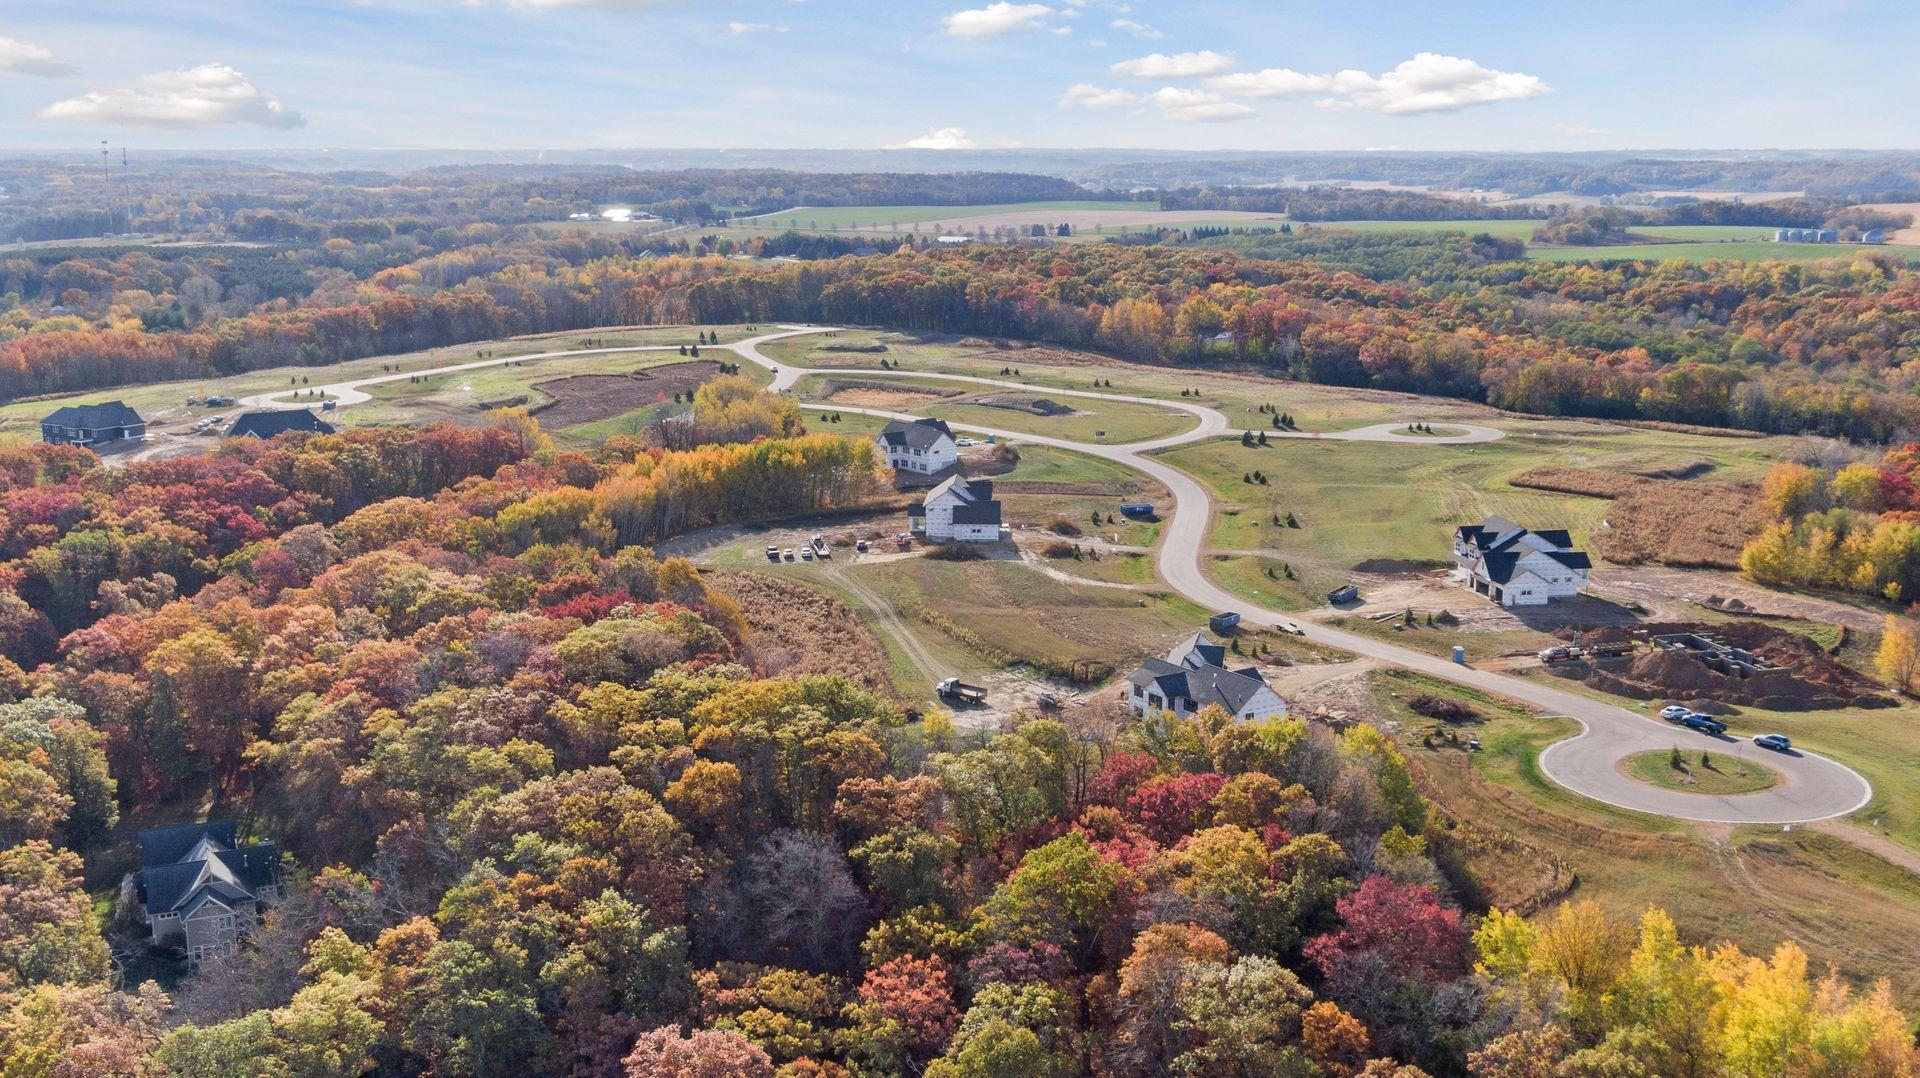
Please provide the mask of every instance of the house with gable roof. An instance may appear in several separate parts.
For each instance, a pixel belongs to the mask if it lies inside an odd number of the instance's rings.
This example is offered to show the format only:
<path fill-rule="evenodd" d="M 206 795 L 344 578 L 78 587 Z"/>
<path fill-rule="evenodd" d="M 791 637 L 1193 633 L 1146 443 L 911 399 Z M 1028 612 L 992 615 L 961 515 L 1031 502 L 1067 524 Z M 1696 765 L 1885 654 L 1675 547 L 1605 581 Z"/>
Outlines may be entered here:
<path fill-rule="evenodd" d="M 309 432 L 319 434 L 332 434 L 335 428 L 308 409 L 252 410 L 236 418 L 227 432 L 228 437 L 249 436 L 268 441 L 280 434 L 290 432 Z"/>
<path fill-rule="evenodd" d="M 1587 553 L 1573 549 L 1570 533 L 1564 529 L 1531 530 L 1496 514 L 1478 524 L 1462 525 L 1454 533 L 1452 552 L 1458 571 L 1469 588 L 1503 606 L 1543 605 L 1554 599 L 1576 596 L 1587 584 L 1591 561 Z"/>
<path fill-rule="evenodd" d="M 1150 658 L 1128 676 L 1128 704 L 1142 718 L 1161 711 L 1181 716 L 1189 716 L 1214 703 L 1236 719 L 1244 721 L 1284 717 L 1288 710 L 1285 701 L 1269 686 L 1256 667 L 1233 669 L 1227 666 L 1227 649 L 1198 632 L 1174 647 L 1164 659 Z"/>
<path fill-rule="evenodd" d="M 898 420 L 889 423 L 876 439 L 876 443 L 887 464 L 895 470 L 932 475 L 957 464 L 957 443 L 948 424 L 938 419 L 921 418 L 908 421 Z"/>
<path fill-rule="evenodd" d="M 46 416 L 41 422 L 43 440 L 50 444 L 97 445 L 123 440 L 142 440 L 146 433 L 146 423 L 139 414 L 120 400 L 101 403 L 62 406 Z"/>
<path fill-rule="evenodd" d="M 230 952 L 240 938 L 250 932 L 265 909 L 276 904 L 280 896 L 280 851 L 273 842 L 239 846 L 235 821 L 214 821 L 142 831 L 138 837 L 142 866 L 133 881 L 141 921 L 149 927 L 153 946 L 181 948 L 192 966 Z"/>
<path fill-rule="evenodd" d="M 1002 523 L 1001 503 L 993 497 L 993 482 L 985 479 L 967 479 L 955 474 L 931 489 L 920 504 L 908 508 L 911 531 L 928 539 L 994 542 L 1000 540 Z"/>

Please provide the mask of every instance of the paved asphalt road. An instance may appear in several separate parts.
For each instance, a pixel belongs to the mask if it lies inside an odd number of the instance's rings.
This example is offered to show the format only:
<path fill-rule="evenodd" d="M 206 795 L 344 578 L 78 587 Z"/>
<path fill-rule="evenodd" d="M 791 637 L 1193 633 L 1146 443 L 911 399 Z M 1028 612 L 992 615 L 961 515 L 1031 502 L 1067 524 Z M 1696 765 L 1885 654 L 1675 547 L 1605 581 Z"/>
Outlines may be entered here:
<path fill-rule="evenodd" d="M 1732 737 L 1713 738 L 1669 725 L 1645 715 L 1534 681 L 1471 668 L 1439 657 L 1280 612 L 1257 608 L 1213 583 L 1201 568 L 1212 516 L 1211 494 L 1198 480 L 1150 455 L 1155 450 L 1239 433 L 1217 409 L 1183 401 L 1047 387 L 1046 394 L 1137 403 L 1184 412 L 1196 419 L 1192 428 L 1163 438 L 1119 445 L 1095 444 L 960 423 L 954 428 L 1099 456 L 1145 473 L 1166 486 L 1176 503 L 1159 550 L 1159 568 L 1169 587 L 1205 608 L 1238 611 L 1253 625 L 1297 627 L 1311 641 L 1523 702 L 1548 714 L 1569 716 L 1581 724 L 1584 732 L 1548 747 L 1539 758 L 1540 769 L 1552 780 L 1580 794 L 1611 805 L 1673 818 L 1724 823 L 1763 824 L 1804 823 L 1845 815 L 1865 806 L 1873 794 L 1865 779 L 1840 763 L 1810 753 L 1774 754 Z M 1677 744 L 1685 751 L 1708 749 L 1745 756 L 1779 771 L 1784 781 L 1762 792 L 1722 797 L 1660 789 L 1626 777 L 1617 767 L 1625 757 L 1644 751 L 1664 751 Z M 784 326 L 778 331 L 719 346 L 774 371 L 771 389 L 789 392 L 804 376 L 857 374 L 862 379 L 893 377 L 942 380 L 1031 391 L 1035 387 L 1016 381 L 912 371 L 809 369 L 780 363 L 762 354 L 757 346 L 783 338 L 828 331 L 821 327 Z M 450 373 L 504 363 L 593 354 L 672 349 L 657 346 L 558 351 L 474 362 L 317 387 L 344 407 L 369 399 L 363 387 L 422 374 Z M 1285 436 L 1328 440 L 1405 442 L 1416 446 L 1494 441 L 1504 432 L 1476 424 L 1442 424 L 1463 431 L 1459 435 L 1406 437 L 1397 423 L 1322 434 L 1290 433 Z M 277 392 L 246 399 L 247 407 L 305 407 Z M 895 418 L 913 418 L 910 414 L 833 405 L 834 410 Z"/>

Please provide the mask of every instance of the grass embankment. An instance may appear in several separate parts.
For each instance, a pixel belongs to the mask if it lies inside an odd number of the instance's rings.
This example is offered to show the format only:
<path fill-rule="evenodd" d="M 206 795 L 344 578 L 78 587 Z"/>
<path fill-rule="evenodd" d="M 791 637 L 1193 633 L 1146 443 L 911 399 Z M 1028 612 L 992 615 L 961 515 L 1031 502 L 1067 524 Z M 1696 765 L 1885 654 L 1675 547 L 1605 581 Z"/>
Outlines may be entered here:
<path fill-rule="evenodd" d="M 1573 897 L 1593 899 L 1616 917 L 1635 917 L 1650 904 L 1669 909 L 1687 940 L 1709 944 L 1726 938 L 1763 955 L 1789 937 L 1805 947 L 1816 965 L 1831 963 L 1848 978 L 1888 977 L 1903 1002 L 1920 1001 L 1920 880 L 1831 836 L 1801 829 L 1699 827 L 1600 805 L 1551 784 L 1538 770 L 1539 751 L 1578 729 L 1570 720 L 1541 718 L 1512 703 L 1417 675 L 1394 671 L 1374 677 L 1375 701 L 1384 715 L 1400 723 L 1399 740 L 1417 769 L 1422 789 L 1442 811 L 1449 846 L 1473 882 L 1474 899 L 1531 913 Z M 1479 721 L 1450 725 L 1414 713 L 1405 702 L 1422 693 L 1465 702 L 1480 714 Z M 1478 737 L 1484 750 L 1472 753 L 1461 748 L 1468 737 Z"/>
<path fill-rule="evenodd" d="M 1675 751 L 1637 753 L 1622 761 L 1621 770 L 1630 777 L 1642 782 L 1661 787 L 1706 795 L 1734 795 L 1757 792 L 1778 785 L 1780 775 L 1771 769 L 1736 756 L 1722 754 L 1681 752 Z"/>

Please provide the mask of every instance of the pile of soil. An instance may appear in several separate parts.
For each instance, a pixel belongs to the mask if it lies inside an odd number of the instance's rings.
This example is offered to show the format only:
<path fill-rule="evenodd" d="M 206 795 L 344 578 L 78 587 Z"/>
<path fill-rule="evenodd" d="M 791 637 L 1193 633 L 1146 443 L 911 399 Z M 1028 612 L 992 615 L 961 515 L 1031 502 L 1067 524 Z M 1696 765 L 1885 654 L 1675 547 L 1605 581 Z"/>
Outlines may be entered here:
<path fill-rule="evenodd" d="M 1639 633 L 1654 635 L 1695 632 L 1712 635 L 1729 646 L 1745 649 L 1777 668 L 1743 677 L 1717 672 L 1686 651 L 1672 649 L 1642 649 L 1626 663 L 1592 664 L 1582 679 L 1594 688 L 1637 699 L 1705 700 L 1784 711 L 1819 710 L 1854 706 L 1863 707 L 1893 706 L 1894 702 L 1874 683 L 1828 655 L 1814 640 L 1757 621 L 1723 624 L 1683 623 L 1646 623 L 1636 632 L 1616 627 L 1589 630 L 1567 629 L 1559 636 L 1592 644 L 1633 639 Z"/>
<path fill-rule="evenodd" d="M 968 402 L 976 405 L 1020 411 L 1041 416 L 1061 416 L 1074 414 L 1074 409 L 1045 398 L 1034 398 L 1011 396 L 982 396 Z"/>

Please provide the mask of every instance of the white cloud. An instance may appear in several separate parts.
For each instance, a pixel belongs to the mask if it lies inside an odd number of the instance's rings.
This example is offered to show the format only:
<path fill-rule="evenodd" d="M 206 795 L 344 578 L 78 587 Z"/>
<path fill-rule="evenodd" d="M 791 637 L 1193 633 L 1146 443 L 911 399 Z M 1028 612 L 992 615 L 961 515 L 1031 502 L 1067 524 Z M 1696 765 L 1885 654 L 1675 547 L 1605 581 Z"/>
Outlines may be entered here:
<path fill-rule="evenodd" d="M 1140 96 L 1132 91 L 1116 88 L 1103 88 L 1087 82 L 1070 87 L 1062 96 L 1059 103 L 1064 107 L 1076 106 L 1093 109 L 1127 108 L 1137 106 L 1141 101 Z"/>
<path fill-rule="evenodd" d="M 1188 88 L 1164 87 L 1148 97 L 1166 119 L 1182 122 L 1225 122 L 1247 118 L 1256 111 L 1250 106 L 1228 100 L 1220 94 L 1211 91 Z"/>
<path fill-rule="evenodd" d="M 769 31 L 783 33 L 788 31 L 788 27 L 784 26 L 777 27 L 767 23 L 758 23 L 735 21 L 729 21 L 728 28 L 731 34 L 740 35 Z"/>
<path fill-rule="evenodd" d="M 1308 74 L 1284 68 L 1271 68 L 1253 72 L 1237 72 L 1206 79 L 1206 87 L 1229 96 L 1244 98 L 1269 98 L 1367 89 L 1377 84 L 1377 80 L 1365 72 L 1348 70 L 1333 74 Z"/>
<path fill-rule="evenodd" d="M 1230 55 L 1204 50 L 1169 55 L 1157 53 L 1113 64 L 1110 69 L 1115 73 L 1142 80 L 1177 79 L 1216 75 L 1229 71 L 1235 63 Z"/>
<path fill-rule="evenodd" d="M 976 144 L 965 129 L 957 127 L 930 129 L 925 135 L 885 147 L 891 149 L 967 150 L 975 148 Z"/>
<path fill-rule="evenodd" d="M 959 11 L 945 17 L 943 23 L 948 34 L 958 37 L 976 38 L 993 37 L 1013 32 L 1039 29 L 1054 9 L 1044 4 L 1016 4 L 1000 0 L 984 8 Z"/>
<path fill-rule="evenodd" d="M 249 82 L 244 74 L 225 64 L 211 63 L 188 69 L 141 76 L 135 88 L 94 91 L 47 106 L 39 114 L 46 119 L 95 124 L 184 128 L 245 124 L 280 129 L 302 126 L 304 118 Z"/>
<path fill-rule="evenodd" d="M 1603 128 L 1583 125 L 1559 124 L 1556 129 L 1564 136 L 1574 138 L 1591 138 L 1606 134 L 1607 130 Z"/>
<path fill-rule="evenodd" d="M 81 69 L 77 65 L 57 60 L 52 52 L 44 47 L 6 37 L 0 37 L 0 74 L 9 74 L 52 78 L 67 77 L 78 74 Z"/>
<path fill-rule="evenodd" d="M 1328 109 L 1367 109 L 1388 114 L 1408 114 L 1453 111 L 1479 104 L 1528 99 L 1551 92 L 1551 87 L 1535 75 L 1491 69 L 1471 60 L 1423 51 L 1378 76 L 1352 69 L 1326 74 L 1304 73 L 1281 67 L 1219 75 L 1205 81 L 1209 89 L 1234 98 L 1266 98 L 1326 94 L 1316 105 Z"/>
<path fill-rule="evenodd" d="M 1131 19 L 1120 18 L 1112 20 L 1110 26 L 1115 29 L 1126 31 L 1138 37 L 1150 40 L 1158 40 L 1165 37 L 1164 33 L 1156 28 Z"/>

